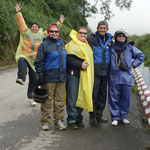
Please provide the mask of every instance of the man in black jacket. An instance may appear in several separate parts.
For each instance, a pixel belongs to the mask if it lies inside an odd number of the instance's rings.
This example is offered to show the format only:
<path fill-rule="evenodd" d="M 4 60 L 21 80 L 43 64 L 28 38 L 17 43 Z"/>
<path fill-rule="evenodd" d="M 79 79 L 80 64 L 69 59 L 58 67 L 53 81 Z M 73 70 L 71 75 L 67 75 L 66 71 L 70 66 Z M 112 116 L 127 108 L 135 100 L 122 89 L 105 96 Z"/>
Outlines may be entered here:
<path fill-rule="evenodd" d="M 92 34 L 87 37 L 87 40 L 92 48 L 93 52 L 94 62 L 94 80 L 93 99 L 93 112 L 90 112 L 90 123 L 93 125 L 97 125 L 97 122 L 107 122 L 107 119 L 102 116 L 106 103 L 107 89 L 107 84 L 109 69 L 110 58 L 109 57 L 109 46 L 112 39 L 112 37 L 108 32 L 107 34 L 108 29 L 108 25 L 107 22 L 103 21 L 101 21 L 98 23 L 97 30 L 95 33 L 96 34 Z"/>

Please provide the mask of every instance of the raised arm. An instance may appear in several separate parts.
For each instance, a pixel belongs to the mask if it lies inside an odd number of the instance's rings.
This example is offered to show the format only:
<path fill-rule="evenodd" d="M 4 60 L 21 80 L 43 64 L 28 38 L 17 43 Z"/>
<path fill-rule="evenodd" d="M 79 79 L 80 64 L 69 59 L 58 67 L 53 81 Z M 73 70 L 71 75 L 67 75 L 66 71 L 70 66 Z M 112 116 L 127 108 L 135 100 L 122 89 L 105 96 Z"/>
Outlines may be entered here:
<path fill-rule="evenodd" d="M 17 22 L 19 27 L 20 33 L 23 34 L 27 28 L 27 26 L 23 17 L 20 11 L 21 10 L 21 6 L 19 4 L 15 4 L 17 5 L 13 7 L 15 8 L 17 14 L 16 15 Z"/>
<path fill-rule="evenodd" d="M 63 14 L 61 14 L 59 19 L 59 23 L 58 21 L 57 24 L 59 27 L 60 29 L 65 19 Z"/>

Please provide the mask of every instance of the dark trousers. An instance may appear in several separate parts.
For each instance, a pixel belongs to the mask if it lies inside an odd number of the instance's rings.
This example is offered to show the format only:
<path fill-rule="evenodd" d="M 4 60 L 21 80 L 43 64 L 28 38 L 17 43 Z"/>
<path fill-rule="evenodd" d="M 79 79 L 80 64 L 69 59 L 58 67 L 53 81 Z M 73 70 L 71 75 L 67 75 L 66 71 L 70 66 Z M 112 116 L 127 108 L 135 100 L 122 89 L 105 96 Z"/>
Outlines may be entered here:
<path fill-rule="evenodd" d="M 90 112 L 90 116 L 92 116 L 101 117 L 103 112 L 106 105 L 107 91 L 107 86 L 108 76 L 101 76 L 95 75 L 94 78 L 94 82 L 93 97 L 93 112 Z"/>
<path fill-rule="evenodd" d="M 77 99 L 78 95 L 79 81 L 79 77 L 73 75 L 69 75 L 67 79 L 66 86 L 67 92 L 67 96 L 66 105 L 68 116 L 67 120 L 68 124 L 71 123 L 73 123 L 77 121 L 81 121 L 83 118 L 83 116 L 81 114 L 83 110 L 84 109 L 75 106 L 76 104 Z"/>
<path fill-rule="evenodd" d="M 21 57 L 18 61 L 18 78 L 22 79 L 24 81 L 26 80 L 27 70 L 28 67 L 29 79 L 27 94 L 27 97 L 30 99 L 32 99 L 32 93 L 34 89 L 37 84 L 37 77 L 36 73 L 29 64 L 25 58 Z"/>

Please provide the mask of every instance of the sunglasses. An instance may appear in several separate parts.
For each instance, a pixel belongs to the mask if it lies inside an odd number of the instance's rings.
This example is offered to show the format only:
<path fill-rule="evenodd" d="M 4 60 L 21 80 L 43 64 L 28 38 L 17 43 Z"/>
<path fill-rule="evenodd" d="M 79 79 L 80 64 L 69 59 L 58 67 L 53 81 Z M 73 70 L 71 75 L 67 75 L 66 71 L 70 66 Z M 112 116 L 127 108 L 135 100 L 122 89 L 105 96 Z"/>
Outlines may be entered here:
<path fill-rule="evenodd" d="M 51 30 L 48 32 L 53 33 L 58 33 L 60 31 L 56 30 Z"/>
<path fill-rule="evenodd" d="M 87 32 L 77 32 L 81 34 L 87 35 Z"/>

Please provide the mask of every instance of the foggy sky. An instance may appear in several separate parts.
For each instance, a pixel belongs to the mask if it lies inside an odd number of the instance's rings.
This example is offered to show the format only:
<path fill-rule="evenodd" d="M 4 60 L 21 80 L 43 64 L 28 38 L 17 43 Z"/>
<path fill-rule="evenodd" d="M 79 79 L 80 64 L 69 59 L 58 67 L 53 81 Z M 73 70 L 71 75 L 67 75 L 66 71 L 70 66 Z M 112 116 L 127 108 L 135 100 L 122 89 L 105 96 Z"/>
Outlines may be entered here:
<path fill-rule="evenodd" d="M 150 0 L 133 0 L 132 7 L 130 10 L 119 11 L 121 10 L 113 5 L 112 8 L 112 10 L 115 15 L 108 23 L 109 25 L 109 33 L 114 34 L 115 31 L 119 29 L 123 29 L 127 31 L 129 35 L 134 35 L 132 34 L 141 35 L 148 33 L 150 33 Z M 96 30 L 96 29 L 98 22 L 104 19 L 102 15 L 96 14 L 97 15 L 93 15 L 93 17 L 86 19 L 88 20 L 88 24 L 89 26 L 92 30 L 94 33 Z"/>

